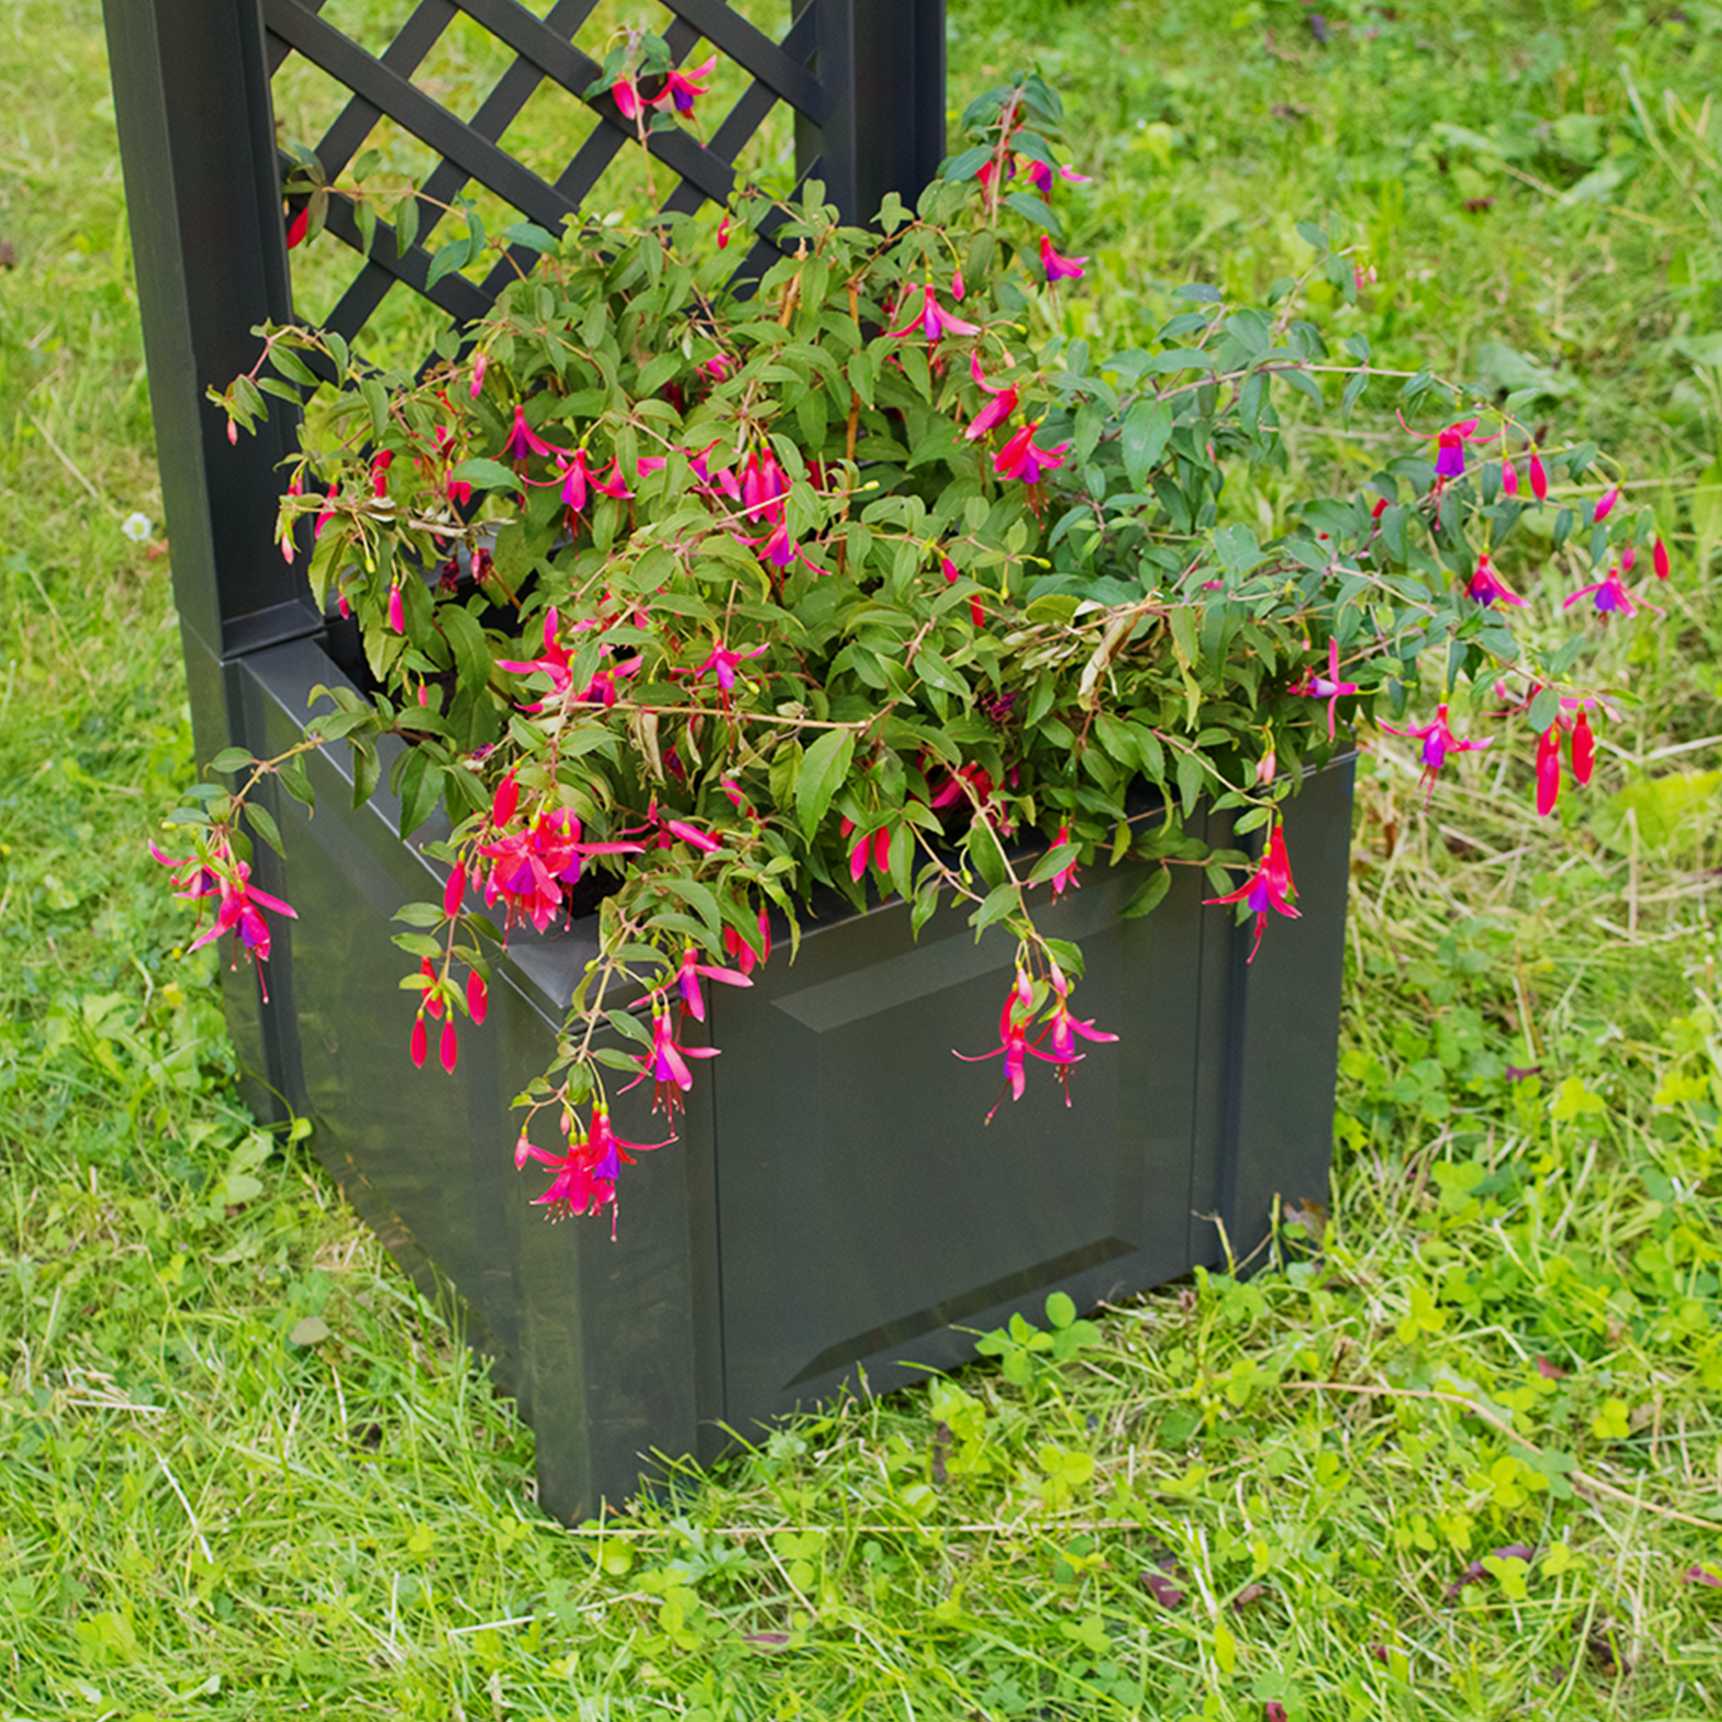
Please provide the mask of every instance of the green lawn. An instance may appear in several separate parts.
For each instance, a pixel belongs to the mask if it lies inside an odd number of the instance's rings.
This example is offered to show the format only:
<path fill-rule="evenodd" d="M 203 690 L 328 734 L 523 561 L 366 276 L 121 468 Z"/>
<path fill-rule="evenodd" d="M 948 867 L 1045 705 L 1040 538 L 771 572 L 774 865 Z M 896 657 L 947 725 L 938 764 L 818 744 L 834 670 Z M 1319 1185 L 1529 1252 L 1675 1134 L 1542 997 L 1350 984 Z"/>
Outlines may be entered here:
<path fill-rule="evenodd" d="M 1288 1232 L 1282 1272 L 1178 1286 L 1102 1317 L 1095 1343 L 1060 1365 L 1035 1355 L 807 1421 L 597 1536 L 552 1524 L 531 1503 L 531 1437 L 447 1324 L 389 1264 L 300 1143 L 260 1134 L 236 1102 L 209 962 L 174 958 L 185 925 L 142 845 L 192 759 L 163 547 L 128 541 L 122 519 L 161 515 L 97 0 L 13 0 L 0 11 L 0 390 L 0 1058 L 0 1718 L 1154 1717 L 1428 1719 L 1539 1716 L 1693 1722 L 1722 1713 L 1722 977 L 1718 975 L 1722 481 L 1722 5 L 1575 1 L 1301 6 L 1289 0 L 951 0 L 953 100 L 1033 54 L 1062 88 L 1096 186 L 1080 238 L 1101 288 L 1069 313 L 1105 343 L 1139 340 L 1177 280 L 1255 287 L 1301 266 L 1300 215 L 1345 221 L 1380 277 L 1349 321 L 1379 358 L 1525 389 L 1623 455 L 1675 548 L 1666 615 L 1610 636 L 1598 675 L 1626 693 L 1590 790 L 1535 821 L 1524 749 L 1468 761 L 1424 808 L 1408 752 L 1384 749 L 1364 762 L 1334 1194 L 1324 1237 Z M 1372 396 L 1351 429 L 1306 427 L 1287 489 L 1335 462 L 1360 476 L 1401 433 Z"/>

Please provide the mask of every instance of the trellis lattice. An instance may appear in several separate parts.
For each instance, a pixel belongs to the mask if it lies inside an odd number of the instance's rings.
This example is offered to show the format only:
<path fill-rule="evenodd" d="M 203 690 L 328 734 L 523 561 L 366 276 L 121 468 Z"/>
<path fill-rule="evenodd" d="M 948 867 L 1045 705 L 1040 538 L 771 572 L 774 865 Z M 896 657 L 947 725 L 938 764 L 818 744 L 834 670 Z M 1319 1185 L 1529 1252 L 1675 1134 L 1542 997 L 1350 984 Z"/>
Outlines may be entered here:
<path fill-rule="evenodd" d="M 513 246 L 479 282 L 455 272 L 431 280 L 432 238 L 449 205 L 473 188 L 486 190 L 538 225 L 555 232 L 574 217 L 618 153 L 642 140 L 608 93 L 586 95 L 601 68 L 574 40 L 597 0 L 557 0 L 541 18 L 513 0 L 417 0 L 389 45 L 375 56 L 321 15 L 327 0 L 261 0 L 271 74 L 296 53 L 343 86 L 349 97 L 314 149 L 327 182 L 335 183 L 387 118 L 440 158 L 418 187 L 418 236 L 403 252 L 391 227 L 379 223 L 368 246 L 351 204 L 338 195 L 327 202 L 326 229 L 366 259 L 324 322 L 351 342 L 398 280 L 461 323 L 483 316 L 506 285 L 531 268 L 537 254 L 529 247 Z M 812 64 L 820 38 L 818 5 L 800 8 L 781 41 L 775 41 L 721 0 L 663 0 L 673 17 L 663 35 L 674 63 L 682 64 L 702 38 L 744 70 L 751 80 L 705 143 L 680 128 L 645 132 L 645 147 L 678 181 L 663 208 L 682 212 L 731 195 L 737 157 L 781 102 L 809 128 L 822 127 L 832 103 Z M 515 56 L 465 121 L 414 83 L 413 75 L 462 14 L 479 24 Z M 595 113 L 599 122 L 552 181 L 542 177 L 510 154 L 500 141 L 532 97 L 546 84 L 558 87 Z M 802 162 L 800 178 L 821 172 L 818 157 Z"/>
<path fill-rule="evenodd" d="M 325 629 L 300 577 L 273 550 L 281 468 L 297 448 L 299 413 L 277 400 L 256 435 L 230 447 L 224 417 L 204 396 L 256 363 L 258 324 L 315 320 L 347 339 L 383 339 L 378 309 L 396 289 L 416 294 L 461 326 L 479 318 L 535 255 L 515 247 L 479 278 L 458 269 L 432 278 L 434 234 L 463 198 L 507 207 L 541 228 L 560 230 L 637 135 L 607 92 L 587 97 L 602 68 L 575 40 L 598 30 L 601 0 L 392 0 L 400 21 L 392 39 L 369 33 L 386 0 L 103 0 L 178 603 L 191 663 L 220 663 Z M 913 201 L 944 154 L 944 0 L 783 0 L 781 39 L 744 17 L 734 0 L 641 0 L 679 64 L 704 40 L 728 62 L 735 99 L 704 141 L 680 126 L 647 133 L 646 150 L 676 181 L 663 207 L 684 212 L 729 196 L 750 144 L 777 112 L 793 116 L 797 178 L 817 177 L 847 220 L 869 220 L 888 191 Z M 333 185 L 379 137 L 412 146 L 419 231 L 401 248 L 394 228 L 379 221 L 369 253 L 351 202 L 330 197 L 325 227 L 364 258 L 322 317 L 296 316 L 283 210 L 284 164 L 275 119 L 276 74 L 300 75 L 330 100 L 315 149 L 324 181 Z M 509 143 L 518 132 L 539 133 L 520 118 L 540 94 L 576 120 L 534 171 Z M 462 118 L 439 62 L 491 68 Z M 212 714 L 223 696 L 204 688 L 193 703 Z M 763 240 L 742 267 L 758 271 L 770 250 Z"/>

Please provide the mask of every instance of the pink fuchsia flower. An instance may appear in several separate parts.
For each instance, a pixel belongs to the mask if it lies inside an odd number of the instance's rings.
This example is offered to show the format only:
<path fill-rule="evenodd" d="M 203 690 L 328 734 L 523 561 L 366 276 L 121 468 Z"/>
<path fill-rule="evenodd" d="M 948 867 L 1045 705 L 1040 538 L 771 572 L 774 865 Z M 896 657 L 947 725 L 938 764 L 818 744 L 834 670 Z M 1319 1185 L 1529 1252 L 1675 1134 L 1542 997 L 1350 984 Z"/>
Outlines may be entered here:
<path fill-rule="evenodd" d="M 570 452 L 549 442 L 532 429 L 526 418 L 524 406 L 517 404 L 514 408 L 511 428 L 498 458 L 519 464 L 535 455 L 543 457 L 554 455 L 565 456 Z"/>
<path fill-rule="evenodd" d="M 1037 160 L 1031 160 L 1027 169 L 1028 177 L 1044 199 L 1050 198 L 1055 182 L 1054 169 L 1047 163 Z M 1083 174 L 1066 164 L 1057 167 L 1056 178 L 1071 183 L 1091 183 L 1091 177 Z"/>
<path fill-rule="evenodd" d="M 1073 852 L 1071 860 L 1051 876 L 1050 883 L 1055 898 L 1061 896 L 1066 889 L 1079 888 L 1078 873 L 1078 860 Z M 1061 823 L 1055 839 L 1054 848 L 1062 848 L 1072 843 L 1068 825 Z"/>
<path fill-rule="evenodd" d="M 912 305 L 917 307 L 901 327 L 888 331 L 891 338 L 904 338 L 919 326 L 928 343 L 936 343 L 943 335 L 974 336 L 981 332 L 979 326 L 961 319 L 946 311 L 940 306 L 934 284 L 929 280 L 923 286 L 909 290 L 899 311 Z"/>
<path fill-rule="evenodd" d="M 672 1117 L 684 1104 L 684 1096 L 692 1089 L 692 1075 L 686 1060 L 717 1057 L 720 1049 L 688 1047 L 676 1043 L 672 1020 L 666 1003 L 660 998 L 655 999 L 651 1048 L 638 1059 L 642 1074 L 628 1085 L 628 1090 L 649 1079 L 654 1083 L 653 1109 Z"/>
<path fill-rule="evenodd" d="M 1056 469 L 1063 464 L 1063 457 L 1072 444 L 1068 441 L 1050 449 L 1038 448 L 1032 440 L 1042 421 L 1036 418 L 1011 437 L 994 456 L 993 465 L 998 476 L 1007 479 L 1019 479 L 1026 484 L 1036 484 L 1044 472 Z"/>
<path fill-rule="evenodd" d="M 1603 580 L 1578 589 L 1563 602 L 1563 609 L 1568 609 L 1586 597 L 1592 597 L 1597 613 L 1606 615 L 1619 612 L 1629 617 L 1636 615 L 1636 605 L 1623 583 L 1619 569 L 1611 567 Z"/>
<path fill-rule="evenodd" d="M 1253 876 L 1234 892 L 1204 901 L 1209 905 L 1245 904 L 1255 914 L 1253 942 L 1247 961 L 1253 963 L 1259 950 L 1270 910 L 1288 918 L 1300 918 L 1300 911 L 1288 900 L 1297 893 L 1290 869 L 1282 823 L 1276 822 L 1272 828 L 1261 859 Z"/>
<path fill-rule="evenodd" d="M 721 842 L 713 836 L 686 821 L 672 818 L 663 821 L 663 831 L 670 838 L 681 840 L 703 853 L 712 853 L 721 848 Z"/>
<path fill-rule="evenodd" d="M 542 814 L 524 830 L 505 834 L 492 842 L 478 845 L 478 853 L 493 863 L 484 883 L 484 901 L 488 907 L 501 900 L 505 907 L 505 932 L 520 920 L 530 921 L 536 930 L 543 933 L 564 903 L 564 888 L 578 883 L 584 863 L 593 857 L 643 853 L 643 846 L 629 841 L 584 841 L 579 820 L 570 810 L 561 807 Z"/>
<path fill-rule="evenodd" d="M 1337 638 L 1330 636 L 1328 654 L 1329 671 L 1327 675 L 1306 675 L 1302 681 L 1287 691 L 1297 696 L 1326 700 L 1328 707 L 1328 729 L 1330 740 L 1336 735 L 1336 715 L 1338 699 L 1358 693 L 1358 684 L 1340 681 L 1339 649 Z"/>
<path fill-rule="evenodd" d="M 981 407 L 964 433 L 967 440 L 978 440 L 1013 415 L 1019 405 L 1020 397 L 1018 389 L 1012 384 L 991 384 L 982 371 L 978 352 L 971 354 L 970 367 L 972 379 L 991 399 Z"/>
<path fill-rule="evenodd" d="M 1049 236 L 1042 235 L 1039 242 L 1039 256 L 1046 280 L 1050 285 L 1062 279 L 1080 278 L 1085 274 L 1086 256 L 1078 257 L 1061 255 L 1054 247 Z"/>
<path fill-rule="evenodd" d="M 709 82 L 716 69 L 717 61 L 715 55 L 685 73 L 677 68 L 668 73 L 664 89 L 653 100 L 653 106 L 673 105 L 676 111 L 684 115 L 692 113 L 697 99 L 707 93 Z"/>
<path fill-rule="evenodd" d="M 178 872 L 175 895 L 186 901 L 213 896 L 218 900 L 212 922 L 192 942 L 187 950 L 201 949 L 231 931 L 235 936 L 235 961 L 240 953 L 256 964 L 265 1002 L 268 996 L 261 971 L 272 949 L 272 935 L 265 912 L 296 920 L 296 912 L 288 903 L 250 884 L 251 869 L 246 862 L 232 863 L 232 872 L 222 872 L 193 858 L 175 859 L 167 856 L 151 841 L 148 851 L 158 863 Z"/>
<path fill-rule="evenodd" d="M 1420 754 L 1423 770 L 1421 779 L 1426 795 L 1431 793 L 1436 779 L 1449 754 L 1483 749 L 1491 745 L 1493 738 L 1478 740 L 1463 740 L 1457 737 L 1448 725 L 1449 707 L 1443 703 L 1437 707 L 1436 717 L 1428 724 L 1401 729 L 1383 723 L 1380 727 L 1388 733 L 1418 739 L 1422 744 Z"/>
<path fill-rule="evenodd" d="M 1006 996 L 999 1018 L 999 1044 L 983 1054 L 969 1055 L 953 1050 L 953 1056 L 964 1062 L 977 1063 L 1001 1057 L 1007 1089 L 1013 1102 L 1021 1099 L 1026 1090 L 1026 1061 L 1031 1055 L 1046 1062 L 1055 1062 L 1050 1056 L 1031 1045 L 1028 1035 L 1030 1017 L 1022 1003 L 1022 992 L 1027 986 L 1027 976 L 1019 969 L 1017 982 Z M 1002 1096 L 985 1117 L 989 1125 L 996 1112 Z"/>
<path fill-rule="evenodd" d="M 733 358 L 720 350 L 710 358 L 700 364 L 699 370 L 713 381 L 721 383 L 728 379 L 734 364 Z"/>
<path fill-rule="evenodd" d="M 728 695 L 735 687 L 738 669 L 744 661 L 759 657 L 769 649 L 767 644 L 761 644 L 744 652 L 736 652 L 718 643 L 692 674 L 695 680 L 703 679 L 708 673 L 714 676 L 723 694 Z"/>
<path fill-rule="evenodd" d="M 1436 474 L 1442 480 L 1461 476 L 1466 472 L 1465 445 L 1470 439 L 1489 440 L 1477 437 L 1479 420 L 1472 418 L 1454 423 L 1437 434 Z"/>
<path fill-rule="evenodd" d="M 559 642 L 560 621 L 558 609 L 553 605 L 546 611 L 543 621 L 543 655 L 533 660 L 497 660 L 498 669 L 522 676 L 538 673 L 547 675 L 556 694 L 564 694 L 571 680 L 569 655 Z M 542 710 L 542 702 L 522 708 L 530 711 Z"/>
<path fill-rule="evenodd" d="M 1524 607 L 1525 600 L 1507 589 L 1493 569 L 1487 553 L 1481 553 L 1476 568 L 1467 586 L 1467 595 L 1486 608 L 1498 602 L 1510 607 Z"/>
<path fill-rule="evenodd" d="M 512 770 L 500 780 L 494 793 L 491 814 L 491 824 L 499 830 L 509 825 L 517 808 L 519 793 L 517 780 Z"/>
<path fill-rule="evenodd" d="M 749 987 L 753 984 L 747 974 L 738 969 L 733 969 L 702 962 L 695 946 L 688 945 L 684 950 L 677 974 L 677 984 L 686 1013 L 702 1023 L 706 1020 L 706 1006 L 700 983 L 701 977 L 734 987 Z"/>
<path fill-rule="evenodd" d="M 1599 523 L 1606 519 L 1616 506 L 1621 493 L 1620 487 L 1616 485 L 1610 487 L 1596 502 L 1593 515 L 1593 523 Z"/>
<path fill-rule="evenodd" d="M 395 457 L 394 450 L 384 449 L 374 455 L 370 462 L 370 474 L 373 498 L 382 499 L 388 496 L 388 474 Z"/>

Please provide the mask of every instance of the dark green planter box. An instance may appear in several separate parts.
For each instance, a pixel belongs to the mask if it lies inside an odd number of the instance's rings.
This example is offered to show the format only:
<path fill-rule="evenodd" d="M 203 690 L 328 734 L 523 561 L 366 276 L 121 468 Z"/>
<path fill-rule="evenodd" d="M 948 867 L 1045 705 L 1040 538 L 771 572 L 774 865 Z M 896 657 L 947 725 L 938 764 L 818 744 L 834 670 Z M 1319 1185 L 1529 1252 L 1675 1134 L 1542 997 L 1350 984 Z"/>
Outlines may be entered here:
<path fill-rule="evenodd" d="M 260 1015 L 243 971 L 233 997 L 242 1031 L 295 1109 L 314 1120 L 316 1152 L 409 1270 L 440 1269 L 469 1310 L 473 1337 L 537 1430 L 541 1501 L 560 1516 L 626 1497 L 651 1470 L 650 1453 L 717 1455 L 727 1437 L 859 1379 L 885 1390 L 972 1356 L 972 1336 L 1062 1288 L 1086 1309 L 1225 1260 L 1217 1216 L 1240 1259 L 1264 1240 L 1274 1199 L 1326 1199 L 1353 775 L 1348 760 L 1314 777 L 1289 808 L 1287 833 L 1306 917 L 1274 924 L 1253 967 L 1229 912 L 1201 907 L 1201 873 L 1182 869 L 1168 900 L 1147 920 L 1120 920 L 1141 870 L 1096 868 L 1044 918 L 1046 930 L 1081 941 L 1089 964 L 1080 1010 L 1123 1036 L 1078 1067 L 1068 1110 L 1049 1068 L 1032 1068 L 1028 1096 L 982 1125 L 1000 1079 L 997 1065 L 962 1066 L 951 1052 L 984 1048 L 1010 975 L 1015 943 L 1000 933 L 976 942 L 959 914 L 937 916 L 915 942 L 900 903 L 809 926 L 794 966 L 780 950 L 747 993 L 713 988 L 711 1035 L 723 1054 L 701 1068 L 678 1146 L 644 1158 L 625 1175 L 618 1242 L 602 1219 L 551 1226 L 529 1202 L 545 1179 L 513 1170 L 509 1099 L 548 1061 L 562 1005 L 594 947 L 592 927 L 512 942 L 484 1029 L 465 1031 L 456 1077 L 406 1062 L 411 1005 L 396 984 L 407 960 L 388 942 L 393 908 L 440 891 L 439 875 L 398 837 L 386 793 L 355 813 L 338 760 L 317 759 L 317 815 L 276 797 L 289 862 L 271 880 L 301 912 L 271 964 L 272 1008 Z M 305 640 L 251 654 L 224 672 L 241 728 L 261 752 L 278 752 L 296 736 L 311 685 L 342 679 L 320 642 Z M 643 1090 L 618 1104 L 623 1134 L 654 1139 Z"/>
<path fill-rule="evenodd" d="M 317 817 L 275 797 L 290 860 L 259 856 L 260 883 L 289 897 L 303 918 L 278 936 L 267 1009 L 248 969 L 226 974 L 227 1013 L 260 1108 L 279 1095 L 314 1120 L 316 1149 L 387 1245 L 428 1283 L 440 1269 L 469 1310 L 473 1335 L 538 1430 L 541 1498 L 557 1514 L 580 1514 L 635 1487 L 645 1452 L 716 1454 L 726 1436 L 858 1378 L 885 1389 L 970 1356 L 970 1336 L 1062 1288 L 1086 1307 L 1224 1259 L 1216 1216 L 1240 1259 L 1265 1236 L 1273 1200 L 1325 1194 L 1344 927 L 1351 775 L 1345 762 L 1312 780 L 1287 817 L 1305 919 L 1276 922 L 1254 968 L 1227 913 L 1202 909 L 1194 871 L 1148 921 L 1119 921 L 1139 874 L 1098 869 L 1049 916 L 1048 929 L 1081 939 L 1091 967 L 1080 1008 L 1125 1038 L 1081 1065 L 1068 1112 L 1048 1071 L 983 1129 L 997 1068 L 958 1065 L 950 1049 L 981 1050 L 995 1021 L 1013 952 L 1002 935 L 976 944 L 957 915 L 910 939 L 901 906 L 815 925 L 793 970 L 779 957 L 747 994 L 715 989 L 713 1032 L 723 1055 L 703 1069 L 679 1147 L 646 1157 L 627 1175 L 619 1243 L 601 1221 L 548 1227 L 512 1164 L 509 1098 L 546 1063 L 563 1004 L 592 949 L 591 929 L 515 943 L 485 1030 L 465 1034 L 457 1078 L 410 1070 L 404 1050 L 411 1016 L 389 918 L 402 901 L 439 894 L 440 881 L 398 837 L 386 794 L 353 812 L 338 760 L 316 759 Z M 271 73 L 295 53 L 318 63 L 352 98 L 317 146 L 334 180 L 385 112 L 437 152 L 433 196 L 483 183 L 542 226 L 573 217 L 602 162 L 584 144 L 554 185 L 522 172 L 497 142 L 531 93 L 549 83 L 581 102 L 596 70 L 566 40 L 588 8 L 565 0 L 545 11 L 494 0 L 417 4 L 380 60 L 342 33 L 318 0 L 104 0 L 140 301 L 199 759 L 236 742 L 269 756 L 298 736 L 312 685 L 342 681 L 325 622 L 273 547 L 281 461 L 296 447 L 296 417 L 277 404 L 262 435 L 233 446 L 203 391 L 252 365 L 258 323 L 293 315 Z M 702 143 L 681 134 L 656 140 L 683 209 L 728 194 L 735 156 L 777 99 L 796 108 L 798 174 L 819 179 L 849 220 L 868 220 L 888 190 L 912 203 L 944 154 L 944 0 L 794 0 L 769 38 L 718 0 L 666 0 L 678 54 L 706 36 L 751 74 L 747 91 Z M 457 14 L 509 43 L 512 62 L 471 124 L 408 81 Z M 433 284 L 423 238 L 403 256 L 376 246 L 329 323 L 353 341 L 390 284 L 404 281 L 461 324 L 485 310 L 489 293 L 452 274 Z M 600 97 L 600 125 L 620 148 L 633 129 Z"/>

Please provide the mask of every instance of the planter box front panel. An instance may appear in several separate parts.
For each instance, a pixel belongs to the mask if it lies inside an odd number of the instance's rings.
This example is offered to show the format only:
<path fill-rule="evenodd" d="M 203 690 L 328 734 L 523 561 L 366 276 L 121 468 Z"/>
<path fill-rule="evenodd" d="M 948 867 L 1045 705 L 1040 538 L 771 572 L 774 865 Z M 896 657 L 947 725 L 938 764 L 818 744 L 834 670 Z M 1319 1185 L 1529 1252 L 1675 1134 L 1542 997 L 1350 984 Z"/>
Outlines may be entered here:
<path fill-rule="evenodd" d="M 1007 1308 L 1037 1309 L 1047 1290 L 1079 1283 L 1099 1294 L 1174 1277 L 1188 1268 L 1196 979 L 1201 938 L 1192 873 L 1177 901 L 1149 920 L 1120 922 L 1119 912 L 1143 879 L 1140 869 L 1098 870 L 1043 917 L 1048 933 L 1083 940 L 1090 971 L 1076 994 L 1082 1015 L 1126 1036 L 1118 1046 L 1099 1045 L 1073 1075 L 1074 1106 L 1068 1108 L 1051 1067 L 1031 1061 L 1027 1096 L 982 1119 L 1003 1090 L 1002 1061 L 965 1066 L 951 1050 L 985 1051 L 1011 981 L 1016 941 L 995 928 L 977 944 L 961 913 L 941 913 L 913 941 L 907 907 L 895 903 L 811 934 L 794 965 L 772 964 L 749 993 L 725 993 L 715 1014 L 719 1227 L 729 1412 L 733 1421 L 815 1399 L 863 1365 L 875 1387 L 910 1379 L 914 1364 L 951 1364 L 970 1354 L 973 1342 L 950 1324 L 989 1324 Z"/>

